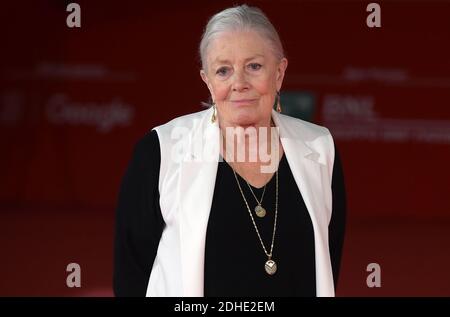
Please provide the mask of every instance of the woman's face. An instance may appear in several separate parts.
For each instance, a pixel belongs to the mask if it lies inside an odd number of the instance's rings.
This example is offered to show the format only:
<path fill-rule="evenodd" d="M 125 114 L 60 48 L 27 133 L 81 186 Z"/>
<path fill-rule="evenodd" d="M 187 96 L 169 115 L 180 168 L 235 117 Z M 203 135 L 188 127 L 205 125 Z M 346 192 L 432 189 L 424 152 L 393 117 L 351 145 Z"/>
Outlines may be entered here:
<path fill-rule="evenodd" d="M 206 57 L 207 69 L 201 71 L 201 75 L 206 84 L 217 107 L 220 124 L 224 126 L 267 126 L 270 122 L 271 114 L 277 90 L 280 90 L 287 65 L 287 61 L 284 57 L 280 62 L 275 56 L 268 42 L 255 31 L 223 32 L 213 39 L 208 48 Z"/>

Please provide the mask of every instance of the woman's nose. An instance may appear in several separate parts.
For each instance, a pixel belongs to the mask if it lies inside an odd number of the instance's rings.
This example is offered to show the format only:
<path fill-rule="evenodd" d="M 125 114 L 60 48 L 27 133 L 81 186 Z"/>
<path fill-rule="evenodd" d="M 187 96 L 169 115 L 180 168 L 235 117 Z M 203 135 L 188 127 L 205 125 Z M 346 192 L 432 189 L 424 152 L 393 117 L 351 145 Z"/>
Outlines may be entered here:
<path fill-rule="evenodd" d="M 232 85 L 233 91 L 241 91 L 246 90 L 249 88 L 249 84 L 248 82 L 244 71 L 235 71 L 235 72 L 233 75 L 233 83 Z"/>

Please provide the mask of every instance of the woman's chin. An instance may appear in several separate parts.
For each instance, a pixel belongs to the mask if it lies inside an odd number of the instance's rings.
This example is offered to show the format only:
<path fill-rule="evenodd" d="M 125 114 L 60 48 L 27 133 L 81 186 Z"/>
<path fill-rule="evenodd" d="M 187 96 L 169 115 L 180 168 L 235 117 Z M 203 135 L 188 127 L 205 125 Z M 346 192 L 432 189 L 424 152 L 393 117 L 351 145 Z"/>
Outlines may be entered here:
<path fill-rule="evenodd" d="M 240 115 L 236 115 L 236 116 L 233 121 L 236 126 L 246 127 L 253 126 L 257 123 L 257 121 L 254 115 L 248 115 L 242 114 Z"/>
<path fill-rule="evenodd" d="M 249 126 L 254 125 L 258 122 L 257 109 L 254 108 L 256 107 L 243 107 L 239 109 L 233 109 L 231 115 L 233 123 L 233 125 L 238 126 Z"/>

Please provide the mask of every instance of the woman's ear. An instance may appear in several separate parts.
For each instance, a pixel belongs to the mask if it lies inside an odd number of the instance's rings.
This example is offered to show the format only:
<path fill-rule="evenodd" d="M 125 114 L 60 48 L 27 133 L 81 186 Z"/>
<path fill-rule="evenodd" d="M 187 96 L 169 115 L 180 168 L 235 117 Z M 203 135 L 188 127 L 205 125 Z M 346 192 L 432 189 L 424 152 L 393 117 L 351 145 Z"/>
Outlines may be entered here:
<path fill-rule="evenodd" d="M 213 90 L 208 78 L 205 71 L 203 69 L 201 70 L 200 71 L 200 75 L 202 79 L 205 83 L 206 84 L 208 89 L 210 92 L 212 99 L 215 100 Z"/>
<path fill-rule="evenodd" d="M 283 81 L 286 69 L 288 65 L 288 61 L 286 58 L 282 58 L 279 64 L 278 64 L 276 81 L 277 91 L 281 90 L 281 88 Z"/>
<path fill-rule="evenodd" d="M 202 68 L 200 71 L 200 75 L 203 81 L 208 85 L 208 79 L 206 74 L 204 70 Z"/>

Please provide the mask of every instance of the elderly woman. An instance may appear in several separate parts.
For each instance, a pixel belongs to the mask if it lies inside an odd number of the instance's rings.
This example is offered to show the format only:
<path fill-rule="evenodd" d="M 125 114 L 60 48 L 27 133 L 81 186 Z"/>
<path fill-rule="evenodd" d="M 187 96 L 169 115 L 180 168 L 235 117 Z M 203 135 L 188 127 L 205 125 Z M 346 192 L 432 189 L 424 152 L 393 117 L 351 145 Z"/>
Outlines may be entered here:
<path fill-rule="evenodd" d="M 278 34 L 261 10 L 244 5 L 227 9 L 212 17 L 206 27 L 200 45 L 202 68 L 200 75 L 210 91 L 212 104 L 209 109 L 177 118 L 152 130 L 136 145 L 133 158 L 123 179 L 117 209 L 115 251 L 114 292 L 119 296 L 334 296 L 339 270 L 345 223 L 345 195 L 341 165 L 331 135 L 326 128 L 281 114 L 280 92 L 287 64 Z"/>

